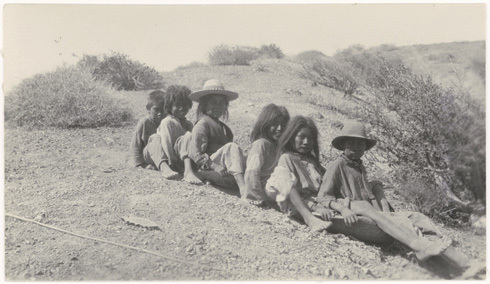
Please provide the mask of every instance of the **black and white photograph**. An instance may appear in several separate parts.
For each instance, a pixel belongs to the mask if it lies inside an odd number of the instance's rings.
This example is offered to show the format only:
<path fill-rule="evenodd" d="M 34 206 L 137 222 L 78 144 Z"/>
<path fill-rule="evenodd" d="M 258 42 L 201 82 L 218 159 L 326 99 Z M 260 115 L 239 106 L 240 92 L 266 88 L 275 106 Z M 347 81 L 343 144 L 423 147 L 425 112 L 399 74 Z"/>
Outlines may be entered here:
<path fill-rule="evenodd" d="M 72 1 L 2 1 L 2 46 L 3 162 L 2 227 L 2 282 L 98 282 L 102 281 L 201 282 L 356 281 L 486 281 L 486 53 L 488 3 L 484 1 L 268 1 Z"/>

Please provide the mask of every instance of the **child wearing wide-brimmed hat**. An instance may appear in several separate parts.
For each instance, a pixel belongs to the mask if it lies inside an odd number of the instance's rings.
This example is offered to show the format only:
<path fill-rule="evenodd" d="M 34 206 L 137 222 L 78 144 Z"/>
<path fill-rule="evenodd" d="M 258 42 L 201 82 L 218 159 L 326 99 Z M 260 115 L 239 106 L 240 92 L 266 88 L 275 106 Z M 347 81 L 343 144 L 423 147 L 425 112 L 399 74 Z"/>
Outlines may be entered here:
<path fill-rule="evenodd" d="M 424 260 L 432 256 L 442 256 L 450 260 L 462 269 L 467 269 L 465 276 L 475 273 L 481 268 L 481 264 L 470 261 L 466 256 L 454 249 L 451 245 L 451 240 L 443 236 L 427 216 L 417 212 L 391 212 L 390 207 L 382 190 L 381 182 L 368 182 L 366 171 L 361 159 L 365 152 L 376 145 L 376 140 L 370 139 L 366 134 L 364 124 L 354 121 L 345 124 L 341 134 L 332 140 L 332 146 L 337 149 L 343 151 L 339 158 L 329 164 L 323 177 L 323 181 L 317 199 L 319 203 L 330 209 L 340 212 L 347 226 L 355 226 L 359 219 L 358 215 L 367 217 L 376 223 L 381 230 L 412 249 L 419 260 Z"/>
<path fill-rule="evenodd" d="M 219 119 L 222 117 L 227 118 L 229 102 L 238 98 L 238 93 L 224 89 L 224 85 L 218 80 L 212 79 L 205 82 L 202 90 L 194 92 L 188 97 L 192 100 L 199 103 L 197 110 L 197 121 L 194 125 L 190 139 L 188 151 L 189 156 L 195 164 L 197 168 L 196 174 L 201 180 L 209 182 L 220 187 L 231 188 L 238 188 L 242 194 L 245 190 L 244 174 L 245 168 L 245 162 L 242 150 L 237 144 L 233 142 L 233 133 L 229 127 Z"/>

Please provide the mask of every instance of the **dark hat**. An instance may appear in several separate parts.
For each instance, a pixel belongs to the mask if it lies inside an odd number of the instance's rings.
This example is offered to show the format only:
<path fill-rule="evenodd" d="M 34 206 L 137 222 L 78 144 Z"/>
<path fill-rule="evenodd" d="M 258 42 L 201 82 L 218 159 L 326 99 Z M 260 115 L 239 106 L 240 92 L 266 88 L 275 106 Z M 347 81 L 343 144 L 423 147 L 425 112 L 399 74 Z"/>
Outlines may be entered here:
<path fill-rule="evenodd" d="M 192 101 L 199 102 L 200 98 L 210 94 L 216 94 L 225 95 L 228 101 L 234 100 L 238 97 L 238 93 L 226 90 L 225 90 L 224 86 L 221 81 L 220 81 L 216 79 L 211 79 L 207 81 L 206 81 L 204 85 L 202 90 L 194 92 L 189 95 L 189 97 Z"/>
<path fill-rule="evenodd" d="M 333 147 L 339 150 L 344 150 L 344 140 L 347 138 L 363 138 L 366 142 L 366 150 L 370 149 L 376 145 L 377 141 L 367 137 L 365 128 L 362 123 L 356 121 L 352 121 L 345 124 L 340 135 L 334 138 L 331 143 Z"/>

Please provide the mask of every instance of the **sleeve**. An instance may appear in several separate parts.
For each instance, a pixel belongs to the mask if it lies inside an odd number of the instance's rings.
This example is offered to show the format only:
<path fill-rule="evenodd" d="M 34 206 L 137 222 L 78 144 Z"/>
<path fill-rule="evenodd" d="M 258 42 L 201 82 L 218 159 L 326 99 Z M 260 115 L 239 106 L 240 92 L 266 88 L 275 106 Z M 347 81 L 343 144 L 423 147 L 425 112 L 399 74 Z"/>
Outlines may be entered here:
<path fill-rule="evenodd" d="M 185 122 L 185 127 L 187 131 L 192 132 L 193 126 L 192 122 L 190 122 L 190 121 L 186 119 Z"/>
<path fill-rule="evenodd" d="M 206 124 L 202 121 L 199 121 L 193 128 L 192 132 L 192 136 L 189 148 L 189 156 L 196 164 L 200 168 L 206 169 L 210 167 L 211 161 L 208 155 L 205 153 L 208 147 L 209 139 L 209 135 L 210 131 Z"/>
<path fill-rule="evenodd" d="M 341 184 L 340 179 L 340 168 L 337 163 L 334 162 L 328 166 L 324 175 L 317 199 L 317 202 L 321 204 L 326 208 L 330 208 L 330 203 L 337 200 L 337 195 L 339 197 Z"/>
<path fill-rule="evenodd" d="M 265 160 L 265 148 L 263 143 L 257 141 L 253 143 L 247 159 L 246 171 L 244 176 L 247 189 L 247 197 L 252 197 L 258 200 L 268 200 L 264 191 L 265 185 L 262 185 L 261 178 L 261 173 Z"/>
<path fill-rule="evenodd" d="M 146 145 L 145 144 L 142 138 L 143 137 L 144 129 L 144 121 L 140 120 L 137 125 L 133 134 L 130 145 L 130 162 L 131 166 L 136 167 L 144 164 L 143 150 Z"/>
<path fill-rule="evenodd" d="M 165 155 L 168 160 L 169 165 L 172 164 L 172 161 L 177 161 L 178 159 L 177 155 L 175 153 L 174 148 L 173 146 L 177 138 L 178 137 L 173 137 L 173 136 L 176 131 L 175 132 L 176 127 L 172 122 L 172 121 L 168 119 L 163 119 L 157 131 L 161 138 L 162 148 Z"/>

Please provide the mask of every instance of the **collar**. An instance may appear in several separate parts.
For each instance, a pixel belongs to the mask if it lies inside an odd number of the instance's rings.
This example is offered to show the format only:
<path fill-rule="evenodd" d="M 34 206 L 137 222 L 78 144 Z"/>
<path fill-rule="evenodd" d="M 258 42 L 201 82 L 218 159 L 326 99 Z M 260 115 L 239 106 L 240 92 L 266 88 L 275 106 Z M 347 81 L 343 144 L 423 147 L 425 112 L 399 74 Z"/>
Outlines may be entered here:
<path fill-rule="evenodd" d="M 159 126 L 158 125 L 160 124 L 155 122 L 157 121 L 154 121 L 152 117 L 150 116 L 152 115 L 148 115 L 148 120 L 155 125 Z"/>
<path fill-rule="evenodd" d="M 172 114 L 168 114 L 167 116 L 169 116 L 174 119 L 182 123 L 183 122 L 187 119 L 185 117 L 181 119 L 179 118 L 178 118 Z"/>
<path fill-rule="evenodd" d="M 356 169 L 362 173 L 365 173 L 366 171 L 366 170 L 361 159 L 360 159 L 356 161 L 349 159 L 346 155 L 342 153 L 341 156 L 341 158 L 345 161 L 347 165 Z"/>

